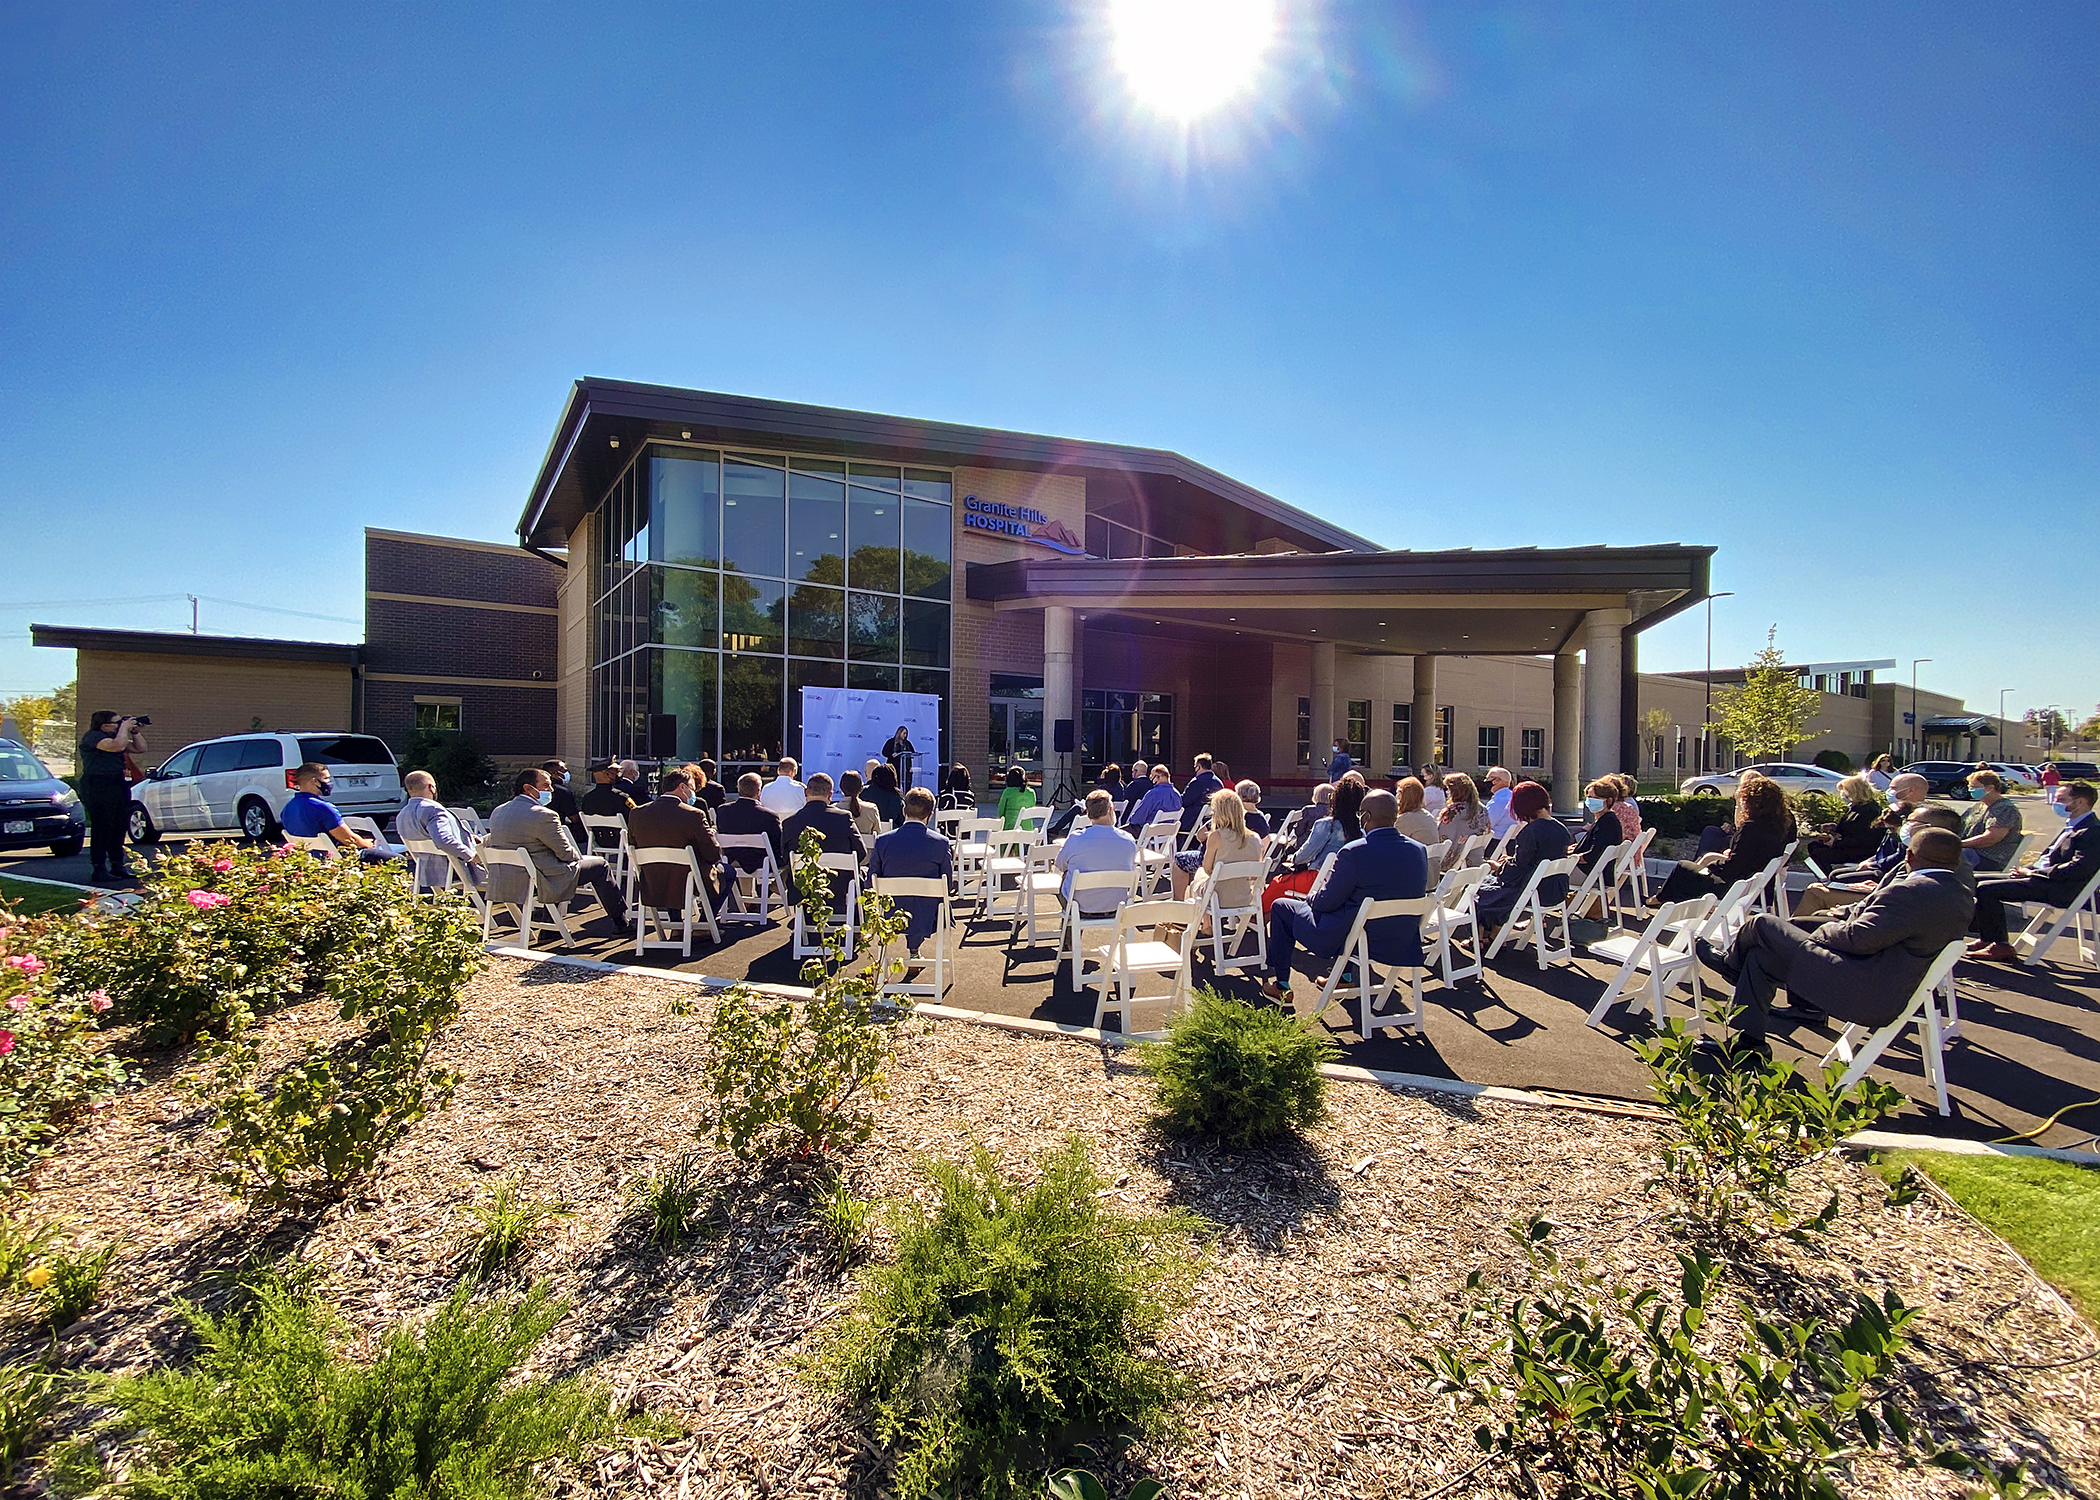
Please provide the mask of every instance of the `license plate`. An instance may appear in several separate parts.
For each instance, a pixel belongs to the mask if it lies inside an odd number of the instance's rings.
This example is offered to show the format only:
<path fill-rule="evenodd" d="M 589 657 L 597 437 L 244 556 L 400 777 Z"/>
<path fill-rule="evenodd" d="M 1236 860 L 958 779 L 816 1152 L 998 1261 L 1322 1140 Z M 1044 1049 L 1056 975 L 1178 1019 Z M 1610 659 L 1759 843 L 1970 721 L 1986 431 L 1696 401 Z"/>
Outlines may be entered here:
<path fill-rule="evenodd" d="M 376 778 L 369 776 L 333 778 L 340 784 L 346 787 L 357 788 L 369 788 Z"/>
<path fill-rule="evenodd" d="M 12 820 L 6 822 L 0 831 L 8 835 L 25 834 L 32 834 L 36 828 L 33 820 Z"/>

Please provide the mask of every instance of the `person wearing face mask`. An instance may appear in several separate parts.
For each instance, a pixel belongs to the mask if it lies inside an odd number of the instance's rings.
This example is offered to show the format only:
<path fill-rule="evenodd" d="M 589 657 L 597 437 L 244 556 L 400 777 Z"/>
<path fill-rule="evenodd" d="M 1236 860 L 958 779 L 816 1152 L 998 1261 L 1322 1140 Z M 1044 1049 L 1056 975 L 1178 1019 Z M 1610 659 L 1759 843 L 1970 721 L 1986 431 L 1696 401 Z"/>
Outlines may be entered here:
<path fill-rule="evenodd" d="M 1791 901 L 1795 919 L 1815 918 L 1826 912 L 1853 905 L 1889 881 L 1903 878 L 1906 870 L 1905 858 L 1912 840 L 1920 830 L 1934 828 L 1960 835 L 1961 816 L 1948 808 L 1927 805 L 1911 809 L 1890 834 L 1888 842 L 1895 850 L 1894 858 L 1850 867 L 1832 873 L 1830 881 L 1814 883 Z M 1963 878 L 1972 880 L 1965 863 L 1962 870 Z"/>
<path fill-rule="evenodd" d="M 627 814 L 630 845 L 635 848 L 690 848 L 708 886 L 711 900 L 718 899 L 723 888 L 723 854 L 716 839 L 712 816 L 696 802 L 694 779 L 683 767 L 668 767 L 658 777 L 658 795 Z M 641 884 L 639 898 L 644 904 L 666 912 L 684 910 L 688 872 L 676 866 L 652 864 L 638 869 Z"/>
<path fill-rule="evenodd" d="M 1625 840 L 1624 824 L 1616 813 L 1616 805 L 1620 800 L 1620 786 L 1616 776 L 1607 776 L 1591 782 L 1585 789 L 1584 808 L 1592 821 L 1573 851 L 1577 855 L 1579 872 L 1586 877 L 1601 858 Z"/>
<path fill-rule="evenodd" d="M 2017 805 L 2004 795 L 2004 782 L 1997 772 L 1985 768 L 1970 773 L 1966 779 L 1973 804 L 1963 817 L 1963 846 L 1970 851 L 1978 874 L 2003 873 L 2018 847 L 2024 832 L 2022 815 Z"/>
<path fill-rule="evenodd" d="M 551 806 L 567 828 L 579 848 L 588 848 L 589 835 L 582 821 L 579 799 L 572 789 L 572 779 L 566 763 L 559 759 L 551 759 L 542 763 L 541 769 L 548 774 L 552 791 Z"/>
<path fill-rule="evenodd" d="M 354 851 L 362 863 L 383 864 L 402 857 L 404 852 L 379 845 L 348 828 L 340 811 L 328 799 L 332 791 L 332 773 L 327 765 L 309 762 L 294 771 L 295 792 L 278 818 L 285 834 L 300 839 L 327 836 L 345 851 Z"/>
<path fill-rule="evenodd" d="M 580 854 L 563 820 L 555 810 L 553 781 L 546 769 L 534 768 L 520 772 L 513 783 L 517 795 L 491 812 L 485 848 L 526 850 L 542 877 L 549 899 L 564 908 L 572 901 L 581 882 L 588 881 L 616 926 L 625 929 L 627 914 L 626 903 L 604 857 Z M 530 895 L 523 870 L 499 864 L 489 868 L 487 891 L 491 903 L 523 906 Z"/>

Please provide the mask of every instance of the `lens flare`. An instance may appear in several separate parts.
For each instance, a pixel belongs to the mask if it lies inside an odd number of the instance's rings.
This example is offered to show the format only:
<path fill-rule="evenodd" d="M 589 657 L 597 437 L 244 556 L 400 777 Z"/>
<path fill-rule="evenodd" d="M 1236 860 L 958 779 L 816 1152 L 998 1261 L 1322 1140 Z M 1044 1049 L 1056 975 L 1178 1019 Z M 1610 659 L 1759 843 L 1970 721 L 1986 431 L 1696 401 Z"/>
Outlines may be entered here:
<path fill-rule="evenodd" d="M 1277 21 L 1275 0 L 1112 0 L 1110 11 L 1114 59 L 1138 101 L 1156 112 L 1186 123 L 1216 108 L 1250 87 L 1276 36 Z"/>

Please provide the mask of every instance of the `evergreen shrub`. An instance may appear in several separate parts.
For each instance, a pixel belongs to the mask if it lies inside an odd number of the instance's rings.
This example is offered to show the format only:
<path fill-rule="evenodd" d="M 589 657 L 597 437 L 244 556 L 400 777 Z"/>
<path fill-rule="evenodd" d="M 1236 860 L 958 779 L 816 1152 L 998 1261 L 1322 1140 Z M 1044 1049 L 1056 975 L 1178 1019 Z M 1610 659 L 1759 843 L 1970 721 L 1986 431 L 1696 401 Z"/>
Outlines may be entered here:
<path fill-rule="evenodd" d="M 1310 1022 L 1273 1007 L 1256 1007 L 1206 987 L 1198 989 L 1189 1008 L 1168 1022 L 1166 1041 L 1142 1049 L 1140 1058 L 1156 1082 L 1155 1120 L 1171 1133 L 1210 1135 L 1234 1147 L 1271 1141 L 1311 1125 L 1324 1116 L 1327 1082 L 1320 1069 L 1341 1055 L 1333 1039 Z"/>

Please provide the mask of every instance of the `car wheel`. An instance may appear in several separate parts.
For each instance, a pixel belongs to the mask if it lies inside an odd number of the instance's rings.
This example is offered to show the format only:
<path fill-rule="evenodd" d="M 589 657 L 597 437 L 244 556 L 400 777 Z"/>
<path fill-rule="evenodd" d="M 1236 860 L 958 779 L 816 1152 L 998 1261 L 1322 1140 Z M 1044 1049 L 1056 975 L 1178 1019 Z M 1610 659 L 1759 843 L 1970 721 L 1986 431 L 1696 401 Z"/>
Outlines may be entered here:
<path fill-rule="evenodd" d="M 273 838 L 277 830 L 276 822 L 267 804 L 259 799 L 251 798 L 242 800 L 238 810 L 239 827 L 244 836 L 252 840 L 261 841 Z"/>
<path fill-rule="evenodd" d="M 1719 789 L 1712 785 L 1700 785 L 1691 789 L 1690 795 L 1719 795 Z"/>
<path fill-rule="evenodd" d="M 142 805 L 133 802 L 128 822 L 128 837 L 133 844 L 148 845 L 158 842 L 161 835 L 153 823 L 150 814 Z"/>
<path fill-rule="evenodd" d="M 75 835 L 49 845 L 50 852 L 57 857 L 65 858 L 77 855 L 83 846 L 82 836 Z"/>

